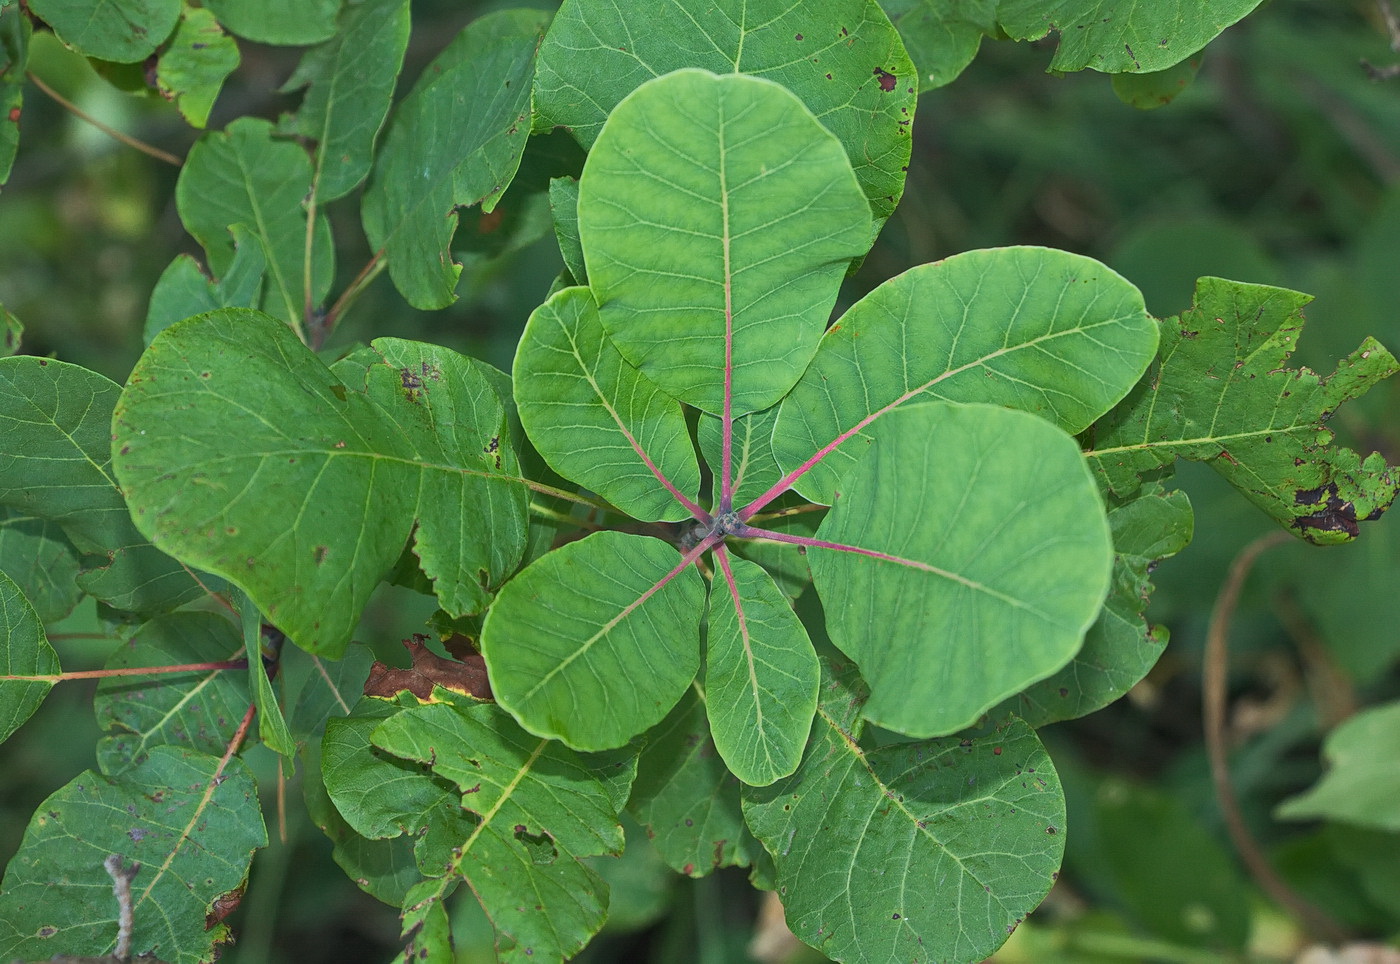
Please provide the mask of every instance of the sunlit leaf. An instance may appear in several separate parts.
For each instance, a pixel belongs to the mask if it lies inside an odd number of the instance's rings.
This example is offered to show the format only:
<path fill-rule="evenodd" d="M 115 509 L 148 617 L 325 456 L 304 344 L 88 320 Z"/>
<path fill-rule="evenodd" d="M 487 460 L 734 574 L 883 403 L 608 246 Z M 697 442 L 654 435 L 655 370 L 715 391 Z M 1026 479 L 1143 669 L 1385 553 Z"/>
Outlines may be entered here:
<path fill-rule="evenodd" d="M 135 63 L 152 54 L 169 37 L 181 14 L 181 0 L 35 0 L 27 4 L 29 11 L 53 28 L 60 40 L 87 56 L 120 63 Z"/>
<path fill-rule="evenodd" d="M 374 142 L 384 122 L 403 61 L 409 34 L 409 0 L 363 0 L 346 5 L 334 37 L 307 51 L 290 79 L 283 86 L 283 92 L 307 88 L 298 112 L 282 120 L 278 130 L 293 132 L 315 143 L 315 194 L 322 203 L 345 195 L 365 178 L 371 165 Z"/>
<path fill-rule="evenodd" d="M 909 132 L 916 101 L 914 70 L 895 30 L 875 0 L 828 0 L 820 5 L 783 3 L 778 0 L 726 0 L 697 7 L 682 0 L 665 0 L 638 7 L 607 0 L 567 0 L 560 7 L 541 50 L 535 93 L 536 129 L 563 125 L 590 149 L 606 119 L 632 90 L 652 78 L 686 67 L 764 77 L 792 90 L 840 141 L 879 224 L 890 215 L 901 194 L 911 149 Z"/>
<path fill-rule="evenodd" d="M 145 762 L 154 746 L 170 745 L 192 749 L 218 757 L 225 751 L 250 702 L 246 670 L 195 670 L 176 674 L 107 677 L 99 683 L 93 706 L 98 725 L 106 732 L 96 745 L 98 767 L 108 776 L 115 776 Z M 206 612 L 177 612 L 147 622 L 109 657 L 105 668 L 155 667 L 226 661 L 240 655 L 242 648 L 237 629 L 226 617 Z"/>
<path fill-rule="evenodd" d="M 50 675 L 60 673 L 58 656 L 50 645 L 34 610 L 16 584 L 4 572 L 0 572 L 0 634 L 7 642 L 0 650 L 0 677 Z M 38 708 L 54 684 L 50 680 L 20 680 L 0 678 L 0 743 L 9 738 Z"/>
<path fill-rule="evenodd" d="M 868 426 L 899 406 L 933 399 L 1003 405 L 1038 414 L 1072 434 L 1082 431 L 1129 392 L 1152 360 L 1158 335 L 1137 288 L 1095 260 L 1047 248 L 1014 247 L 974 251 L 911 269 L 873 290 L 826 332 L 813 363 L 781 407 L 773 438 L 775 456 L 791 472 L 838 440 L 844 442 L 799 479 L 795 488 L 813 501 L 831 503 L 844 473 L 869 439 Z"/>
<path fill-rule="evenodd" d="M 1378 452 L 1362 460 L 1355 451 L 1330 445 L 1333 433 L 1322 424 L 1346 401 L 1357 397 L 1400 369 L 1393 355 L 1370 337 L 1327 377 L 1285 366 L 1303 326 L 1301 310 L 1311 297 L 1283 289 L 1203 277 L 1198 283 L 1194 308 L 1162 323 L 1162 344 L 1148 378 L 1096 426 L 1089 437 L 1089 460 L 1119 495 L 1135 491 L 1143 475 L 1172 464 L 1177 457 L 1206 462 L 1280 524 L 1312 543 L 1329 544 L 1348 541 L 1358 535 L 1358 522 L 1378 518 L 1396 497 L 1398 478 Z"/>
<path fill-rule="evenodd" d="M 729 770 L 746 783 L 760 787 L 792 773 L 800 762 L 815 712 L 820 669 L 807 632 L 771 577 L 759 565 L 721 551 L 716 554 L 719 569 L 710 588 L 706 643 L 706 706 L 714 741 Z"/>
<path fill-rule="evenodd" d="M 347 360 L 329 371 L 284 325 L 258 312 L 226 308 L 182 322 L 160 334 L 134 371 L 113 421 L 116 472 L 133 498 L 133 514 L 143 530 L 193 564 L 225 576 L 248 592 L 263 614 L 301 647 L 334 657 L 343 651 L 371 592 L 397 561 L 412 530 L 417 554 L 443 607 L 458 614 L 484 606 L 490 588 L 515 566 L 524 545 L 525 498 L 515 479 L 501 402 L 477 364 L 449 350 L 390 339 L 377 340 L 369 351 L 377 361 Z"/>
<path fill-rule="evenodd" d="M 186 6 L 168 47 L 160 54 L 156 68 L 156 83 L 161 93 L 175 102 L 181 114 L 191 126 L 203 129 L 226 77 L 239 66 L 240 58 L 236 42 L 225 33 L 208 9 Z"/>
<path fill-rule="evenodd" d="M 974 962 L 986 958 L 1048 893 L 1064 848 L 1065 807 L 1056 772 L 1033 731 L 1016 720 L 995 734 L 970 740 L 923 741 L 863 750 L 850 721 L 859 706 L 859 693 L 827 677 L 808 752 L 798 772 L 768 788 L 745 788 L 745 819 L 774 858 L 787 923 L 798 936 L 837 961 L 911 961 L 931 956 L 940 960 Z"/>
<path fill-rule="evenodd" d="M 1284 801 L 1276 811 L 1284 819 L 1326 819 L 1395 833 L 1400 831 L 1400 809 L 1394 804 L 1400 792 L 1400 746 L 1395 738 L 1400 729 L 1400 701 L 1366 709 L 1345 721 L 1329 734 L 1323 748 L 1323 756 L 1331 766 L 1319 782 L 1306 792 Z"/>
<path fill-rule="evenodd" d="M 485 621 L 481 639 L 495 697 L 525 728 L 538 735 L 560 739 L 577 749 L 600 750 L 620 746 L 664 717 L 692 681 L 699 667 L 699 626 L 704 607 L 704 581 L 673 547 L 659 539 L 605 530 L 569 544 L 536 560 L 502 588 Z"/>
<path fill-rule="evenodd" d="M 312 168 L 305 151 L 293 142 L 275 139 L 273 125 L 261 119 L 242 116 L 222 131 L 205 134 L 190 150 L 176 186 L 176 202 L 182 223 L 204 248 L 212 274 L 223 279 L 235 260 L 234 239 L 229 229 L 242 224 L 262 246 L 268 264 L 261 307 L 291 324 L 303 322 L 306 301 L 319 304 L 329 290 L 334 268 L 328 221 L 318 212 L 311 243 L 311 291 L 306 291 L 304 266 L 307 255 L 307 214 L 304 203 L 311 190 Z"/>
<path fill-rule="evenodd" d="M 266 44 L 304 46 L 328 39 L 336 30 L 336 18 L 343 0 L 204 0 L 203 5 L 210 10 L 229 31 L 247 39 Z"/>
<path fill-rule="evenodd" d="M 798 380 L 816 349 L 848 262 L 864 253 L 869 241 L 869 211 L 840 144 L 798 98 L 774 82 L 742 75 L 717 76 L 700 70 L 682 70 L 646 83 L 616 107 L 591 150 L 580 183 L 577 217 L 589 279 L 606 330 L 624 356 L 667 392 L 714 415 L 725 414 L 728 400 L 735 416 L 772 406 Z"/>
<path fill-rule="evenodd" d="M 441 308 L 452 302 L 461 266 L 454 263 L 449 248 L 457 223 L 456 208 L 479 204 L 489 211 L 513 178 L 529 133 L 530 90 L 536 51 L 548 19 L 544 13 L 528 10 L 505 10 L 484 16 L 470 24 L 425 69 L 414 89 L 398 106 L 388 128 L 365 193 L 362 211 L 365 230 L 373 248 L 385 250 L 393 282 L 409 302 L 419 308 Z"/>
<path fill-rule="evenodd" d="M 733 506 L 743 506 L 760 496 L 782 477 L 783 472 L 773 453 L 772 436 L 779 408 L 775 406 L 733 420 L 731 439 L 731 493 Z M 697 425 L 697 440 L 706 462 L 712 471 L 716 496 L 714 502 L 718 504 L 718 494 L 722 486 L 723 458 L 723 427 L 721 418 L 702 414 Z"/>
<path fill-rule="evenodd" d="M 662 478 L 686 497 L 696 499 L 701 476 L 681 406 L 623 359 L 605 334 L 590 290 L 575 286 L 556 293 L 530 316 L 515 358 L 515 398 L 522 423 L 536 449 L 556 472 L 590 489 L 634 518 L 650 521 L 688 519 L 686 508 L 663 486 Z"/>
<path fill-rule="evenodd" d="M 118 907 L 104 862 L 112 855 L 141 866 L 132 882 L 134 917 L 132 955 L 149 953 L 173 964 L 195 964 L 211 959 L 214 945 L 228 938 L 227 925 L 206 926 L 206 915 L 214 899 L 243 885 L 253 852 L 267 843 L 253 776 L 239 758 L 230 759 L 216 781 L 220 758 L 164 745 L 153 749 L 145 763 L 115 779 L 87 770 L 39 805 L 0 887 L 0 958 L 46 959 L 55 952 L 93 956 L 111 953 L 116 943 Z"/>
<path fill-rule="evenodd" d="M 1097 488 L 1073 439 L 1038 417 L 992 406 L 928 403 L 907 408 L 883 419 L 876 441 L 844 480 L 842 494 L 820 528 L 808 558 L 833 642 L 857 663 L 872 692 L 864 711 L 873 722 L 912 736 L 944 735 L 964 728 L 995 703 L 1062 668 L 1075 654 L 1104 602 L 1113 561 L 1111 537 Z"/>

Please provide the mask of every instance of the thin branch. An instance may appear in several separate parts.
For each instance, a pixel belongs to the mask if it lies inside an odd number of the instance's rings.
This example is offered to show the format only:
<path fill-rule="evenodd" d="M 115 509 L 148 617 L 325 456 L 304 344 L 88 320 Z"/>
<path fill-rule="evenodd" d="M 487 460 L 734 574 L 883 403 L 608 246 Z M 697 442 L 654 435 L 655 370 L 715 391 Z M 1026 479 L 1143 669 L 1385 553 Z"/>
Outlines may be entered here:
<path fill-rule="evenodd" d="M 119 913 L 118 920 L 118 937 L 112 957 L 125 962 L 130 959 L 134 919 L 131 892 L 131 882 L 142 866 L 136 861 L 129 867 L 124 866 L 124 858 L 118 854 L 111 854 L 104 860 L 104 866 L 113 881 L 113 892 L 118 902 Z"/>
<path fill-rule="evenodd" d="M 1316 936 L 1333 942 L 1345 940 L 1348 936 L 1344 928 L 1291 889 L 1275 871 L 1245 823 L 1230 778 L 1225 729 L 1228 667 L 1228 631 L 1244 582 L 1260 555 L 1271 548 L 1292 540 L 1289 534 L 1275 531 L 1248 543 L 1234 559 L 1214 605 L 1208 629 L 1203 670 L 1203 705 L 1205 733 L 1212 778 L 1227 829 L 1233 844 L 1254 879 L 1271 898 L 1297 916 L 1305 928 Z"/>
<path fill-rule="evenodd" d="M 71 113 L 120 142 L 154 158 L 181 168 L 183 161 L 177 156 L 155 147 L 115 129 L 82 110 L 44 82 L 31 71 L 27 71 L 26 76 L 36 87 Z"/>
<path fill-rule="evenodd" d="M 323 319 L 323 324 L 327 332 L 334 328 L 340 317 L 387 265 L 385 249 L 377 251 L 346 288 L 339 298 L 326 313 Z"/>
<path fill-rule="evenodd" d="M 0 681 L 43 681 L 53 683 L 82 679 L 99 679 L 113 677 L 151 675 L 184 672 L 233 670 L 247 668 L 247 660 L 242 658 L 232 660 L 153 667 L 138 667 L 68 672 L 56 674 L 14 675 L 0 675 Z"/>

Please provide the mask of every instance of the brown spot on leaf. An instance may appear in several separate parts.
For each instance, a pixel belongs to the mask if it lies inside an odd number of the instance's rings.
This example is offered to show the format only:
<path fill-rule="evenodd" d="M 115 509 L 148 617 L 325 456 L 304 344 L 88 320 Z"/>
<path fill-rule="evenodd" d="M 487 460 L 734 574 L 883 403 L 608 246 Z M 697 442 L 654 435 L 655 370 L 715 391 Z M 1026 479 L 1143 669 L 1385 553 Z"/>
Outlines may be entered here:
<path fill-rule="evenodd" d="M 880 67 L 873 70 L 873 75 L 879 78 L 879 84 L 883 92 L 890 92 L 894 90 L 897 83 L 897 79 L 895 75 L 886 71 Z"/>
<path fill-rule="evenodd" d="M 323 545 L 317 545 L 313 551 L 314 563 L 318 566 L 323 563 L 328 553 L 328 547 Z"/>
<path fill-rule="evenodd" d="M 244 889 L 240 888 L 221 895 L 213 901 L 209 912 L 206 916 L 206 930 L 212 929 L 216 925 L 228 918 L 239 906 L 244 894 Z"/>
<path fill-rule="evenodd" d="M 479 653 L 471 652 L 464 654 L 460 661 L 438 656 L 425 646 L 427 636 L 415 633 L 412 638 L 403 641 L 410 654 L 411 664 L 409 668 L 391 667 L 377 661 L 372 666 L 363 691 L 365 695 L 391 698 L 397 693 L 406 690 L 421 700 L 429 700 L 435 685 L 482 700 L 492 700 L 492 695 L 484 660 Z"/>

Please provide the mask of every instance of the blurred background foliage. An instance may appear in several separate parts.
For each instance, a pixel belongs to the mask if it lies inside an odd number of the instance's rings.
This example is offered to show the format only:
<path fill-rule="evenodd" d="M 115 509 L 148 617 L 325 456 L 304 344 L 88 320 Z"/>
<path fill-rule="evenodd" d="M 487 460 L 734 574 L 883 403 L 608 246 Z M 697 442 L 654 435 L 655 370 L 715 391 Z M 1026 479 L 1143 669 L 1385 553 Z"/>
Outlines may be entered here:
<path fill-rule="evenodd" d="M 1169 104 L 1147 112 L 1126 105 L 1103 74 L 1045 75 L 1054 43 L 987 42 L 961 78 L 920 98 L 906 196 L 861 270 L 848 280 L 841 307 L 905 268 L 972 248 L 1017 243 L 1047 244 L 1102 259 L 1143 289 L 1151 312 L 1164 317 L 1187 307 L 1199 275 L 1282 285 L 1316 295 L 1295 360 L 1326 373 L 1367 334 L 1400 348 L 1400 77 L 1377 79 L 1375 70 L 1400 61 L 1375 0 L 1272 0 L 1208 46 L 1194 80 Z M 1298 926 L 1260 894 L 1227 845 L 1202 742 L 1200 676 L 1206 621 L 1231 559 L 1271 524 L 1204 466 L 1183 463 L 1177 477 L 1197 511 L 1195 543 L 1157 571 L 1151 618 L 1171 628 L 1171 644 L 1152 675 L 1116 706 L 1044 732 L 1069 794 L 1068 852 L 1060 886 L 996 958 L 1003 961 L 1292 960 L 1303 942 Z M 1400 935 L 1400 834 L 1339 824 L 1278 820 L 1273 807 L 1318 780 L 1322 736 L 1358 709 L 1400 697 L 1400 519 L 1368 526 L 1357 544 L 1323 550 L 1296 543 L 1268 552 L 1248 583 L 1231 632 L 1230 729 L 1233 777 L 1248 822 L 1290 884 L 1365 939 Z M 147 300 L 159 274 L 179 252 L 200 255 L 174 211 L 175 168 L 120 145 L 30 86 L 26 88 L 20 154 L 0 198 L 0 303 L 25 322 L 24 351 L 58 356 L 122 381 L 140 352 Z M 561 266 L 542 192 L 549 175 L 579 167 L 582 155 L 558 135 L 532 145 L 519 177 L 493 215 L 465 211 L 455 244 L 465 268 L 454 307 L 431 313 L 409 309 L 381 276 L 343 319 L 330 348 L 385 334 L 442 343 L 507 368 L 521 327 Z M 222 958 L 237 964 L 387 961 L 397 944 L 397 913 L 349 886 L 301 803 L 296 779 L 286 787 L 284 838 L 256 857 L 249 894 L 234 920 L 241 941 Z M 761 902 L 738 871 L 691 882 L 667 874 L 632 825 L 628 857 L 605 868 L 615 890 L 614 922 L 581 960 L 725 963 L 750 959 L 751 937 L 759 960 L 821 960 L 763 922 Z M 12 856 L 35 805 L 92 761 L 91 684 L 65 683 L 0 757 L 0 859 Z M 199 135 L 159 96 L 124 93 L 48 34 L 34 35 L 31 71 L 90 115 L 180 156 Z M 244 114 L 276 120 L 299 96 L 279 93 L 300 51 L 240 42 L 242 61 L 213 107 L 211 131 Z M 1400 387 L 1394 381 L 1345 409 L 1332 424 L 1346 443 L 1400 461 Z M 497 5 L 418 1 L 401 90 L 460 27 Z M 432 605 L 407 590 L 387 589 L 360 633 L 400 663 L 399 639 L 420 628 Z M 113 645 L 92 611 L 82 609 L 53 631 L 66 668 L 96 668 Z M 353 200 L 330 205 L 341 291 L 370 258 Z M 457 901 L 462 961 L 491 960 L 489 926 L 469 898 Z M 255 748 L 271 824 L 279 810 L 277 764 Z"/>

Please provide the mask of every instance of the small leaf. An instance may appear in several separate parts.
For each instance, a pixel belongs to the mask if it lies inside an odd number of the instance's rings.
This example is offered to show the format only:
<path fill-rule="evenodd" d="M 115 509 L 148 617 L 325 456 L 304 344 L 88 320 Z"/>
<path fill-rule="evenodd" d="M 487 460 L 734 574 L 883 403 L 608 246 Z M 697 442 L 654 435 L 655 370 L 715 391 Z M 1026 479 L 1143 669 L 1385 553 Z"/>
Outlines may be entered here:
<path fill-rule="evenodd" d="M 385 338 L 330 371 L 282 324 L 257 312 L 225 308 L 175 325 L 161 334 L 138 363 L 113 419 L 117 470 L 139 526 L 184 559 L 225 576 L 247 591 L 260 610 L 300 647 L 334 657 L 343 651 L 372 590 L 397 561 L 412 530 L 417 553 L 443 607 L 458 615 L 484 607 L 491 586 L 514 567 L 523 549 L 526 505 L 505 433 L 504 409 L 481 366 L 448 350 Z"/>
<path fill-rule="evenodd" d="M 207 278 L 194 258 L 184 254 L 177 256 L 160 276 L 152 293 L 143 331 L 143 342 L 147 347 L 160 332 L 177 322 L 193 316 L 224 307 L 256 308 L 260 304 L 263 279 L 267 268 L 267 261 L 261 242 L 243 224 L 231 227 L 235 251 L 232 263 L 217 281 Z"/>
<path fill-rule="evenodd" d="M 32 30 L 31 20 L 22 14 L 17 5 L 0 10 L 0 186 L 7 181 L 18 146 L 21 113 L 23 109 L 23 91 L 28 60 L 28 45 Z M 18 336 L 18 320 L 0 307 L 0 319 L 3 323 L 3 343 L 6 347 L 17 346 Z M 0 351 L 0 355 L 12 353 L 12 351 Z"/>
<path fill-rule="evenodd" d="M 783 472 L 774 455 L 771 442 L 779 408 L 775 406 L 733 419 L 731 441 L 731 497 L 733 506 L 743 506 L 762 495 L 783 476 Z M 723 471 L 723 419 L 701 413 L 697 426 L 697 441 L 714 478 L 715 495 L 713 502 L 718 505 Z"/>
<path fill-rule="evenodd" d="M 1355 451 L 1331 446 L 1332 434 L 1323 424 L 1343 402 L 1361 395 L 1400 368 L 1394 356 L 1370 337 L 1325 379 L 1306 369 L 1285 368 L 1303 325 L 1301 310 L 1311 297 L 1279 288 L 1204 278 L 1198 282 L 1194 308 L 1162 323 L 1162 344 L 1148 377 L 1092 430 L 1087 455 L 1118 495 L 1135 492 L 1143 475 L 1171 465 L 1178 457 L 1206 462 L 1279 523 L 1310 543 L 1335 544 L 1356 538 L 1359 522 L 1379 518 L 1396 497 L 1398 479 L 1379 453 L 1362 460 Z"/>
<path fill-rule="evenodd" d="M 153 749 L 147 762 L 115 779 L 87 770 L 42 803 L 27 828 L 20 849 L 7 868 L 0 897 L 0 958 L 46 959 L 56 953 L 94 956 L 110 953 L 116 940 L 118 907 L 104 862 L 111 854 L 141 866 L 133 882 L 133 956 L 149 953 L 173 964 L 194 964 L 212 959 L 215 945 L 229 939 L 226 924 L 206 929 L 206 916 L 212 901 L 244 884 L 252 854 L 267 842 L 252 774 L 236 756 L 220 769 L 220 758 L 164 745 Z"/>
<path fill-rule="evenodd" d="M 350 715 L 352 705 L 358 700 L 374 657 L 367 646 L 351 647 L 343 659 L 331 661 L 307 653 L 298 647 L 284 647 L 280 655 L 278 676 L 284 693 L 283 704 L 292 706 L 285 717 L 293 735 L 299 743 L 317 745 L 329 719 Z"/>
<path fill-rule="evenodd" d="M 579 750 L 601 750 L 620 746 L 664 717 L 692 681 L 699 667 L 699 625 L 704 607 L 704 581 L 670 544 L 648 537 L 605 530 L 559 548 L 532 563 L 502 588 L 486 619 L 480 640 L 496 698 L 529 732 L 561 740 Z"/>
<path fill-rule="evenodd" d="M 975 57 L 984 36 L 994 36 L 997 30 L 995 17 L 998 0 L 967 0 L 953 4 L 930 0 L 882 0 L 882 5 L 900 34 L 918 73 L 920 92 L 943 86 L 955 80 Z"/>
<path fill-rule="evenodd" d="M 206 133 L 189 152 L 176 186 L 176 202 L 182 223 L 204 248 L 211 271 L 220 278 L 230 271 L 236 254 L 230 228 L 242 224 L 262 246 L 267 259 L 267 275 L 261 307 L 292 325 L 302 324 L 306 300 L 318 305 L 329 290 L 334 268 L 330 229 L 323 214 L 317 213 L 312 242 L 311 292 L 304 286 L 307 234 L 305 201 L 311 190 L 312 168 L 306 153 L 294 143 L 276 140 L 270 122 L 245 116 L 229 124 L 225 131 Z"/>
<path fill-rule="evenodd" d="M 8 357 L 18 353 L 20 346 L 24 327 L 20 319 L 0 306 L 0 357 Z M 2 184 L 4 172 L 0 169 L 0 184 Z"/>
<path fill-rule="evenodd" d="M 336 33 L 322 44 L 307 51 L 290 79 L 282 87 L 283 93 L 306 87 L 306 92 L 298 111 L 279 122 L 279 131 L 297 134 L 315 143 L 314 180 L 317 199 L 323 203 L 342 196 L 359 184 L 370 170 L 375 140 L 387 115 L 406 50 L 410 24 L 408 0 L 363 0 L 345 5 Z"/>
<path fill-rule="evenodd" d="M 236 605 L 241 617 L 243 646 L 248 666 L 249 686 L 256 709 L 260 738 L 271 749 L 283 755 L 290 762 L 296 755 L 297 747 L 284 718 L 264 662 L 264 644 L 279 650 L 283 638 L 278 630 L 263 624 L 261 614 L 245 593 L 236 596 Z"/>
<path fill-rule="evenodd" d="M 635 518 L 646 521 L 674 521 L 690 517 L 671 490 L 693 499 L 700 485 L 700 473 L 681 406 L 623 359 L 605 334 L 590 290 L 575 286 L 556 293 L 530 316 L 518 347 L 514 367 L 515 398 L 521 421 L 533 445 L 553 470 L 591 490 Z"/>
<path fill-rule="evenodd" d="M 818 531 L 807 554 L 833 643 L 858 663 L 872 693 L 864 712 L 873 722 L 912 736 L 946 735 L 968 726 L 987 708 L 1065 665 L 1080 648 L 1085 632 L 1097 617 L 1108 589 L 1114 551 L 1100 496 L 1075 442 L 1061 431 L 1036 416 L 991 406 L 925 403 L 885 417 L 874 445 L 844 480 L 842 494 Z"/>
<path fill-rule="evenodd" d="M 1307 791 L 1284 801 L 1277 809 L 1276 814 L 1283 819 L 1323 819 L 1395 833 L 1400 831 L 1400 809 L 1394 804 L 1400 792 L 1400 747 L 1395 738 L 1400 729 L 1400 702 L 1393 702 L 1362 711 L 1339 725 L 1328 735 L 1323 747 L 1323 756 L 1331 766 L 1317 784 Z"/>
<path fill-rule="evenodd" d="M 461 267 L 452 261 L 450 245 L 457 223 L 456 208 L 480 204 L 489 211 L 513 178 L 529 133 L 530 92 L 537 47 L 547 23 L 547 14 L 528 10 L 504 10 L 474 20 L 425 70 L 411 92 L 399 105 L 387 130 L 361 208 L 365 230 L 373 249 L 385 251 L 394 283 L 411 305 L 425 309 L 451 305 Z"/>
<path fill-rule="evenodd" d="M 180 22 L 167 48 L 160 54 L 156 68 L 156 83 L 162 95 L 175 102 L 181 114 L 192 127 L 203 128 L 226 77 L 239 66 L 240 60 L 238 48 L 234 40 L 226 34 L 207 9 L 185 6 Z"/>
<path fill-rule="evenodd" d="M 876 0 L 826 0 L 819 6 L 785 3 L 780 0 L 725 0 L 700 6 L 680 0 L 663 0 L 638 7 L 620 6 L 608 0 L 565 0 L 556 15 L 541 50 L 534 102 L 536 130 L 563 125 L 590 150 L 605 122 L 629 93 L 651 78 L 693 66 L 720 74 L 742 73 L 767 78 L 794 92 L 839 140 L 879 225 L 891 214 L 902 192 L 911 149 L 910 127 L 916 102 L 914 71 L 898 35 Z"/>
<path fill-rule="evenodd" d="M 687 876 L 700 877 L 725 866 L 748 866 L 757 845 L 744 823 L 740 807 L 739 782 L 724 765 L 712 740 L 705 705 L 691 688 L 666 718 L 650 730 L 638 761 L 638 773 L 627 808 L 645 827 L 660 856 L 672 869 Z"/>
<path fill-rule="evenodd" d="M 1170 103 L 1192 83 L 1200 67 L 1202 57 L 1194 56 L 1165 69 L 1143 73 L 1119 73 L 1112 76 L 1112 86 L 1115 93 L 1124 103 L 1142 110 L 1156 109 Z"/>
<path fill-rule="evenodd" d="M 758 564 L 730 556 L 722 547 L 715 554 L 720 568 L 710 588 L 706 655 L 706 705 L 714 741 L 728 768 L 743 782 L 762 787 L 794 772 L 802 758 L 816 706 L 820 669 L 806 630 L 772 579 Z"/>
<path fill-rule="evenodd" d="M 0 506 L 0 571 L 13 580 L 34 608 L 41 624 L 49 624 L 67 616 L 84 596 L 75 582 L 80 570 L 76 549 L 64 535 L 57 524 Z"/>
<path fill-rule="evenodd" d="M 574 284 L 587 285 L 587 279 L 583 252 L 579 236 L 577 211 L 578 193 L 578 180 L 567 177 L 558 177 L 550 179 L 549 194 L 550 208 L 557 241 L 568 272 Z"/>
<path fill-rule="evenodd" d="M 7 640 L 6 646 L 0 648 L 0 743 L 9 738 L 38 708 L 54 684 L 48 680 L 7 679 L 3 677 L 55 675 L 60 672 L 58 656 L 50 645 L 34 610 L 18 587 L 4 572 L 0 572 L 0 636 Z"/>
<path fill-rule="evenodd" d="M 810 747 L 799 771 L 768 788 L 745 788 L 744 815 L 777 864 L 777 890 L 795 935 L 837 961 L 923 961 L 932 951 L 939 960 L 970 962 L 986 959 L 1050 891 L 1064 848 L 1065 807 L 1056 772 L 1033 731 L 1017 720 L 989 738 L 899 744 L 868 751 L 826 706 L 819 710 Z"/>
<path fill-rule="evenodd" d="M 327 40 L 336 32 L 336 17 L 343 0 L 204 0 L 203 5 L 214 12 L 219 21 L 231 32 L 252 41 L 276 45 L 304 46 Z"/>
<path fill-rule="evenodd" d="M 773 436 L 773 450 L 784 470 L 795 471 L 821 451 L 821 458 L 795 485 L 810 500 L 830 504 L 845 472 L 870 436 L 866 428 L 899 406 L 935 399 L 1003 405 L 1041 415 L 1072 435 L 1081 432 L 1128 393 L 1152 359 L 1158 335 L 1137 288 L 1101 264 L 1080 256 L 1045 248 L 1013 247 L 969 252 L 914 268 L 877 287 L 827 331 L 812 364 L 781 407 Z"/>
<path fill-rule="evenodd" d="M 167 745 L 187 748 L 216 756 L 222 755 L 241 722 L 250 700 L 246 674 L 238 670 L 198 670 L 175 674 L 109 677 L 99 682 L 93 708 L 98 724 L 106 733 L 97 743 L 97 762 L 104 775 L 115 776 L 145 763 L 153 747 Z M 227 618 L 208 612 L 178 612 L 161 616 L 144 624 L 109 657 L 105 668 L 156 667 L 230 660 L 243 651 L 237 630 Z"/>
<path fill-rule="evenodd" d="M 48 24 L 63 43 L 90 57 L 121 63 L 135 63 L 154 53 L 175 27 L 181 12 L 181 0 L 33 0 L 27 4 L 33 15 Z"/>
<path fill-rule="evenodd" d="M 446 964 L 456 959 L 452 939 L 450 923 L 442 903 L 451 889 L 443 880 L 427 880 L 415 885 L 409 889 L 402 902 L 403 937 L 405 944 L 403 952 L 395 959 L 394 964 L 416 964 L 422 960 L 432 964 Z"/>
<path fill-rule="evenodd" d="M 772 81 L 740 75 L 717 76 L 700 70 L 681 70 L 642 85 L 614 109 L 588 157 L 579 186 L 578 219 L 588 276 L 605 328 L 624 357 L 670 394 L 713 414 L 742 414 L 772 406 L 796 383 L 815 351 L 848 263 L 865 252 L 870 240 L 870 213 L 840 143 L 794 95 Z"/>

